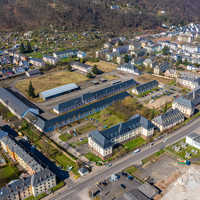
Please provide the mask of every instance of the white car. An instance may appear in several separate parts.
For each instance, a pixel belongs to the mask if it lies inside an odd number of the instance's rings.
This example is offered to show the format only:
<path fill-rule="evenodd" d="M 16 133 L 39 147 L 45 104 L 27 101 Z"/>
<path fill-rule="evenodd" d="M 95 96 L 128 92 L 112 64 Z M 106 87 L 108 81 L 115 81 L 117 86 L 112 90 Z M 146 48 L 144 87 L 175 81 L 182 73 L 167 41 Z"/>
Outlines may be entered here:
<path fill-rule="evenodd" d="M 137 153 L 141 151 L 140 149 L 137 149 L 133 151 L 133 153 Z"/>

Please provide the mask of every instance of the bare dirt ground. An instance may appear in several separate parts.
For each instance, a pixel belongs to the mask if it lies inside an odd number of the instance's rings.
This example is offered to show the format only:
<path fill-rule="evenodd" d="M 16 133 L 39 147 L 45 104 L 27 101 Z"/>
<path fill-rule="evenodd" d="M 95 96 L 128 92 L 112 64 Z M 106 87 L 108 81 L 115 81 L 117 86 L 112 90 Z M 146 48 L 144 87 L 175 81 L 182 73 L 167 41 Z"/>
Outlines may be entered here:
<path fill-rule="evenodd" d="M 116 70 L 117 66 L 117 64 L 110 63 L 110 62 L 101 61 L 99 62 L 94 63 L 96 62 L 89 62 L 85 63 L 92 66 L 97 65 L 98 68 L 104 72 L 113 72 L 111 71 Z"/>
<path fill-rule="evenodd" d="M 177 176 L 172 177 L 171 182 L 169 179 L 168 185 L 166 184 L 163 186 L 165 187 L 169 185 L 170 183 L 170 186 L 168 187 L 166 192 L 162 198 L 162 200 L 198 200 L 200 199 L 199 197 L 200 179 L 200 173 L 199 171 L 200 167 L 196 165 L 193 165 L 189 167 L 188 166 L 186 170 L 181 176 L 177 174 Z"/>
<path fill-rule="evenodd" d="M 146 106 L 149 108 L 159 109 L 161 107 L 172 101 L 173 101 L 173 96 L 162 96 L 162 97 L 158 99 L 151 103 L 148 103 Z"/>

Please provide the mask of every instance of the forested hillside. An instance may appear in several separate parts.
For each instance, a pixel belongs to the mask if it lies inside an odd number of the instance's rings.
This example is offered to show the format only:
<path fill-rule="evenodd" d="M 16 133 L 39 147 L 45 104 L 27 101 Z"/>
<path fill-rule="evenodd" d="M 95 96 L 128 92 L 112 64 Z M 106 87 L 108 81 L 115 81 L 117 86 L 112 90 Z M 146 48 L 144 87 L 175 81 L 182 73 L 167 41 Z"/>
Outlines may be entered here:
<path fill-rule="evenodd" d="M 63 27 L 64 30 L 95 28 L 96 29 L 116 31 L 124 31 L 137 28 L 144 29 L 150 29 L 158 27 L 163 23 L 170 24 L 175 24 L 193 22 L 200 22 L 200 1 L 196 0 L 117 0 L 113 1 L 109 0 L 0 0 L 0 30 L 7 30 L 13 29 L 22 30 L 26 30 L 39 27 L 47 27 L 51 24 L 55 26 Z M 111 9 L 110 5 L 118 5 L 120 9 Z"/>

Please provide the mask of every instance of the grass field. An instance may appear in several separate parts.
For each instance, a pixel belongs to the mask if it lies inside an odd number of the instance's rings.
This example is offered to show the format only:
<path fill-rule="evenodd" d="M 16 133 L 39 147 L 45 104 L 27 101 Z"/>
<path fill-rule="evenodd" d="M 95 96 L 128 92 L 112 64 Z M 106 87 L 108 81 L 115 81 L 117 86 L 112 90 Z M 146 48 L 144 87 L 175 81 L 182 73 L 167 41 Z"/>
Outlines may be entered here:
<path fill-rule="evenodd" d="M 196 148 L 189 145 L 187 145 L 184 149 L 181 145 L 181 143 L 185 143 L 185 139 L 182 140 L 171 146 L 167 147 L 167 150 L 172 153 L 178 157 L 182 159 L 188 159 L 185 157 L 186 153 L 186 152 L 191 153 L 191 158 L 195 158 L 200 157 L 200 150 L 199 150 Z M 176 152 L 173 148 L 174 146 L 178 146 L 176 147 L 180 146 L 181 148 L 179 152 Z M 198 152 L 196 154 L 192 152 L 194 150 Z"/>
<path fill-rule="evenodd" d="M 133 150 L 137 148 L 146 143 L 146 142 L 143 138 L 139 137 L 136 138 L 125 143 L 124 144 L 125 149 L 129 151 Z"/>
<path fill-rule="evenodd" d="M 126 168 L 124 171 L 129 174 L 133 176 L 134 176 L 135 171 L 136 173 L 137 168 L 133 166 Z"/>
<path fill-rule="evenodd" d="M 99 62 L 94 63 L 96 62 L 89 62 L 85 63 L 92 66 L 97 65 L 97 66 L 101 71 L 106 72 L 110 72 L 114 70 L 116 70 L 117 66 L 118 65 L 109 62 L 101 61 Z"/>
<path fill-rule="evenodd" d="M 1 168 L 0 169 L 0 187 L 1 187 L 10 182 L 11 180 L 18 179 L 19 175 L 19 171 L 18 171 L 17 167 L 9 165 L 6 166 Z"/>
<path fill-rule="evenodd" d="M 102 159 L 94 154 L 90 152 L 86 154 L 85 153 L 85 157 L 92 162 L 98 162 L 102 161 Z"/>
<path fill-rule="evenodd" d="M 73 166 L 72 172 L 76 175 L 80 176 L 79 175 L 78 171 L 78 167 L 75 162 L 72 161 L 64 155 L 60 153 L 57 153 L 54 158 L 59 164 L 61 166 L 66 170 L 69 168 L 67 167 Z"/>
<path fill-rule="evenodd" d="M 64 142 L 65 142 L 73 137 L 71 134 L 65 133 L 66 134 L 61 134 L 59 137 L 59 139 L 63 141 Z"/>
<path fill-rule="evenodd" d="M 96 113 L 90 116 L 90 118 L 91 118 L 96 120 L 98 124 L 101 124 L 104 128 L 108 128 L 119 123 L 123 121 L 121 117 L 120 119 L 120 116 L 118 116 L 113 113 L 112 112 L 109 108 L 107 108 L 102 111 L 98 113 Z"/>
<path fill-rule="evenodd" d="M 96 127 L 90 122 L 88 122 L 88 123 L 82 126 L 78 127 L 80 128 L 77 128 L 76 132 L 77 130 L 78 134 L 84 134 L 96 129 Z"/>
<path fill-rule="evenodd" d="M 76 72 L 62 71 L 58 72 L 54 72 L 48 73 L 44 75 L 37 77 L 32 78 L 23 80 L 17 82 L 16 87 L 20 91 L 24 94 L 27 95 L 27 91 L 29 84 L 30 81 L 32 81 L 33 86 L 35 89 L 35 93 L 37 94 L 43 91 L 67 84 L 72 83 L 79 83 L 87 80 L 88 78 L 85 76 Z"/>
<path fill-rule="evenodd" d="M 156 80 L 161 83 L 165 84 L 169 84 L 172 80 L 166 79 L 164 78 L 151 75 L 152 74 L 144 73 L 146 74 L 142 74 L 141 76 L 135 76 L 134 79 L 139 82 L 144 83 L 149 81 Z"/>

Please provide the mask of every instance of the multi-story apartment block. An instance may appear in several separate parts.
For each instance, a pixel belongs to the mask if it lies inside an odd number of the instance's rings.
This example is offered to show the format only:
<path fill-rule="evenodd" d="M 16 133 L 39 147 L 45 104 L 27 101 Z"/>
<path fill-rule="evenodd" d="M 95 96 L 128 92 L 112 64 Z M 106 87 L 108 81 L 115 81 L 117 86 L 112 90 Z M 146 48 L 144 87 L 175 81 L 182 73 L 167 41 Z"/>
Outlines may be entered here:
<path fill-rule="evenodd" d="M 56 65 L 58 61 L 58 59 L 52 56 L 43 56 L 43 60 L 44 62 L 49 64 L 52 65 Z"/>
<path fill-rule="evenodd" d="M 125 63 L 119 66 L 118 67 L 117 69 L 121 71 L 122 71 L 134 74 L 135 75 L 141 75 L 141 73 L 139 69 L 134 65 L 130 63 Z"/>
<path fill-rule="evenodd" d="M 19 145 L 15 139 L 7 135 L 1 138 L 0 139 L 0 143 L 4 151 L 8 153 L 8 154 L 14 162 L 18 162 L 30 175 L 36 174 L 35 173 L 40 171 L 44 168 L 30 155 Z"/>
<path fill-rule="evenodd" d="M 42 193 L 46 192 L 51 188 L 55 186 L 56 186 L 56 176 L 48 169 L 43 167 L 30 155 L 21 147 L 19 143 L 6 132 L 0 130 L 0 145 L 5 152 L 7 152 L 10 157 L 14 162 L 17 162 L 31 175 L 27 177 L 22 179 L 19 179 L 8 184 L 0 189 L 0 199 L 3 200 L 23 200 L 31 196 L 35 196 L 35 197 Z"/>
<path fill-rule="evenodd" d="M 103 159 L 104 159 L 112 155 L 112 151 L 114 146 L 117 144 L 121 143 L 138 136 L 141 136 L 145 138 L 148 138 L 152 136 L 154 132 L 154 127 L 152 123 L 150 121 L 143 117 L 139 115 L 135 115 L 129 120 L 127 122 L 121 123 L 108 129 L 101 131 L 96 130 L 90 133 L 88 139 L 88 144 L 91 149 L 98 155 Z"/>
<path fill-rule="evenodd" d="M 11 183 L 4 187 L 0 189 L 0 199 L 3 200 L 23 200 L 31 196 L 33 196 L 35 197 L 42 193 L 46 192 L 53 187 L 56 186 L 56 176 L 48 169 L 42 169 L 44 170 L 38 172 L 33 175 L 26 178 L 20 179 Z"/>
<path fill-rule="evenodd" d="M 181 85 L 191 89 L 192 90 L 196 89 L 200 87 L 200 77 L 199 77 L 195 75 L 187 74 L 183 74 L 178 78 L 177 79 L 177 83 L 179 83 Z"/>

